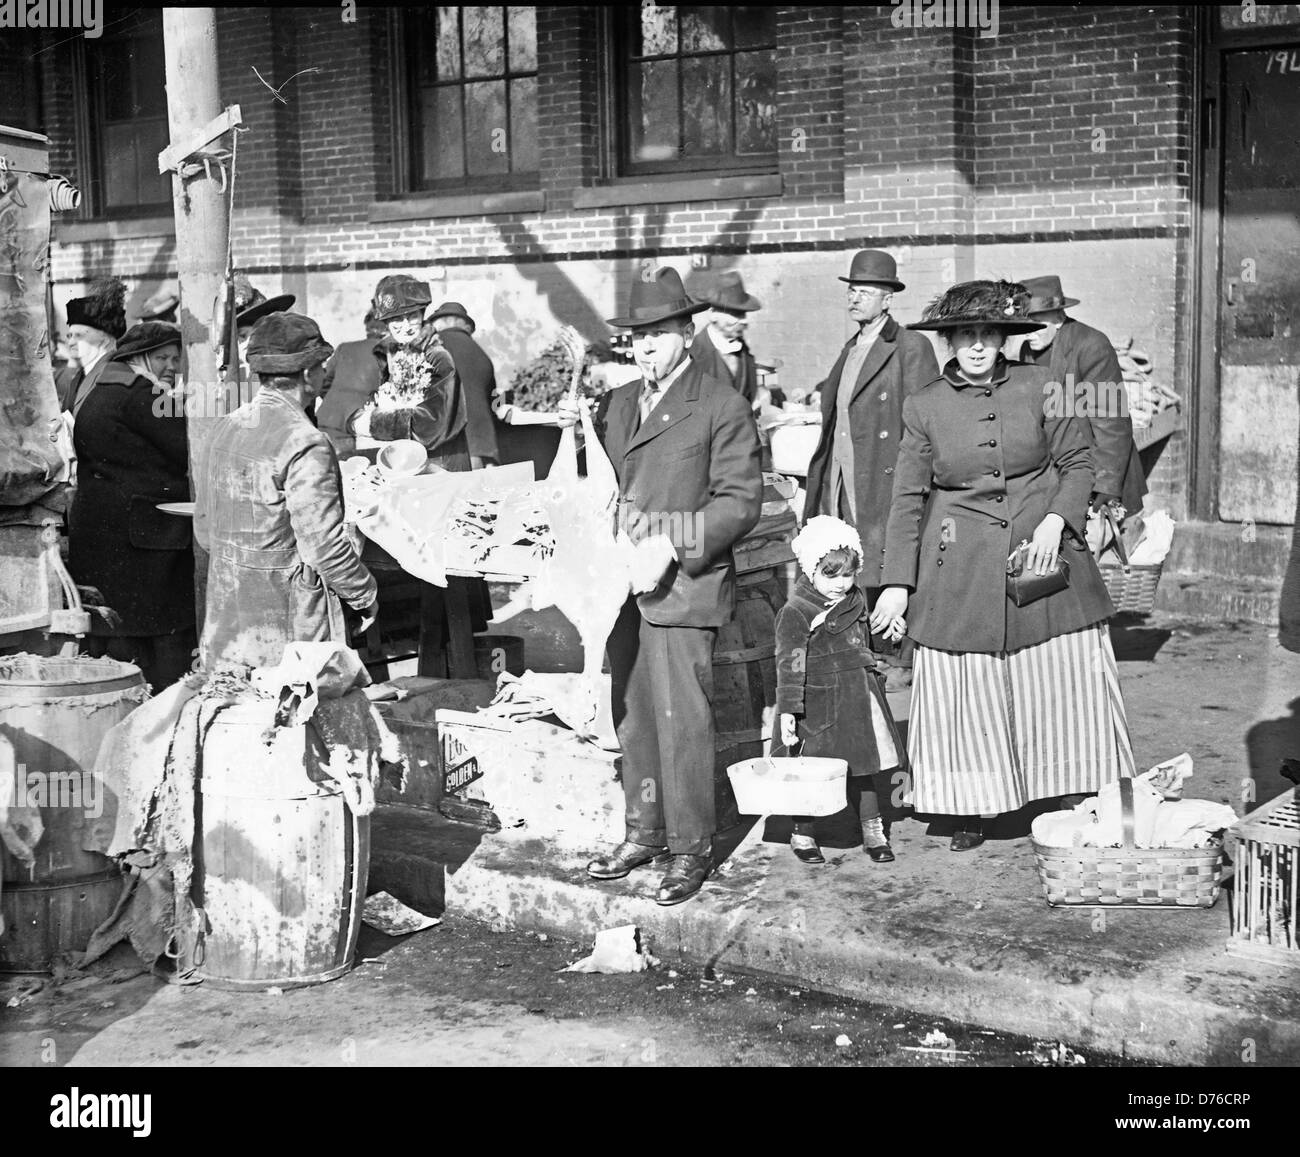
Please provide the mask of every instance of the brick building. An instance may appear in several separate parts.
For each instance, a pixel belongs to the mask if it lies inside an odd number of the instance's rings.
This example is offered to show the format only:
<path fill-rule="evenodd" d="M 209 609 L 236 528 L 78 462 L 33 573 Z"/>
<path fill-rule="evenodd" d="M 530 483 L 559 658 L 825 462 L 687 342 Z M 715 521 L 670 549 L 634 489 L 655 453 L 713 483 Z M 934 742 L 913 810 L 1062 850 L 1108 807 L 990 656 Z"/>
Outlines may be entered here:
<path fill-rule="evenodd" d="M 674 263 L 692 284 L 734 267 L 765 305 L 750 333 L 759 356 L 780 359 L 783 386 L 817 383 L 850 330 L 840 281 L 851 250 L 875 245 L 895 252 L 906 287 L 893 312 L 908 322 L 948 283 L 970 277 L 1060 274 L 1081 318 L 1149 353 L 1158 376 L 1186 398 L 1184 428 L 1151 451 L 1153 501 L 1200 526 L 1199 558 L 1217 542 L 1229 574 L 1258 573 L 1263 601 L 1274 599 L 1296 506 L 1299 231 L 1294 204 L 1300 149 L 1295 140 L 1300 23 L 1295 6 L 1198 8 L 1183 6 L 1001 6 L 997 29 L 899 27 L 891 6 L 742 8 L 596 7 L 388 9 L 343 5 L 338 8 L 227 8 L 217 14 L 222 99 L 242 106 L 234 238 L 236 260 L 265 292 L 292 291 L 335 341 L 357 336 L 373 284 L 388 271 L 412 271 L 470 307 L 505 379 L 566 321 L 595 338 L 648 262 Z M 152 160 L 166 138 L 158 12 L 131 10 L 96 39 L 8 31 L 0 44 L 0 120 L 50 135 L 53 167 L 84 190 L 83 210 L 55 225 L 52 272 L 60 305 L 92 277 L 114 271 L 133 287 L 128 312 L 175 269 L 169 193 Z"/>

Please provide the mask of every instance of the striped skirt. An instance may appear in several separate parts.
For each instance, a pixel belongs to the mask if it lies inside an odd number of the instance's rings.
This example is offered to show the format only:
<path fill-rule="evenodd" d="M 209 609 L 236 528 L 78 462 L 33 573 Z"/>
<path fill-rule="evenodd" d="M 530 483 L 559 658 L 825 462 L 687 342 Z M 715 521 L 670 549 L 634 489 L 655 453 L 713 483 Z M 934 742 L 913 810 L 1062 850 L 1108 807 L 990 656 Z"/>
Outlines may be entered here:
<path fill-rule="evenodd" d="M 1009 653 L 957 653 L 916 646 L 908 743 L 913 785 L 910 802 L 916 811 L 929 814 L 990 815 L 1013 811 L 1034 800 L 1075 793 L 1090 793 L 1122 775 L 1134 775 L 1134 763 L 1116 662 L 1105 622 Z"/>

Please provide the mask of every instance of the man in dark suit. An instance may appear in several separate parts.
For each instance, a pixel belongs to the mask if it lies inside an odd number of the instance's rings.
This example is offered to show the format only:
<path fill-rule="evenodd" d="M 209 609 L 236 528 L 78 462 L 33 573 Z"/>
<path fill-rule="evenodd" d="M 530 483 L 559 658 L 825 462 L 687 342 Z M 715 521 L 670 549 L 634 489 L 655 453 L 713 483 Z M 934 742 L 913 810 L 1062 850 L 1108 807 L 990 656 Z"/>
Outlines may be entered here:
<path fill-rule="evenodd" d="M 697 297 L 711 308 L 710 318 L 691 345 L 690 356 L 707 374 L 733 386 L 749 404 L 753 405 L 759 384 L 755 360 L 743 336 L 749 324 L 749 314 L 762 308 L 760 301 L 746 292 L 740 275 L 735 272 L 727 272 L 720 275 L 713 289 Z"/>
<path fill-rule="evenodd" d="M 356 436 L 347 430 L 347 419 L 371 399 L 382 380 L 381 362 L 376 354 L 376 345 L 386 332 L 384 324 L 375 320 L 369 310 L 364 319 L 366 338 L 341 343 L 325 366 L 322 394 L 315 412 L 316 425 L 327 436 L 339 457 L 350 454 L 355 450 Z"/>
<path fill-rule="evenodd" d="M 759 520 L 762 497 L 759 439 L 751 410 L 732 387 L 706 375 L 687 353 L 695 334 L 690 318 L 705 307 L 689 298 L 675 269 L 659 269 L 654 280 L 633 282 L 628 314 L 609 323 L 632 330 L 634 355 L 644 378 L 614 389 L 597 431 L 619 480 L 620 520 L 637 546 L 632 593 L 608 641 L 615 722 L 622 752 L 627 836 L 610 854 L 593 859 L 586 870 L 596 880 L 621 878 L 640 865 L 672 858 L 655 899 L 664 906 L 679 903 L 697 892 L 713 866 L 715 729 L 712 708 L 712 653 L 718 627 L 730 619 L 736 598 L 732 548 Z M 562 424 L 573 424 L 578 411 L 566 402 L 560 408 Z"/>
<path fill-rule="evenodd" d="M 1128 515 L 1140 511 L 1148 488 L 1136 445 L 1117 355 L 1109 338 L 1100 331 L 1069 317 L 1064 310 L 1080 302 L 1064 295 L 1059 276 L 1049 275 L 1022 280 L 1031 297 L 1026 311 L 1033 320 L 1044 324 L 1044 328 L 1028 335 L 1018 354 L 1022 362 L 1049 366 L 1054 381 L 1059 382 L 1068 397 L 1073 391 L 1081 411 L 1075 417 L 1088 417 L 1092 429 L 1096 475 L 1090 506 L 1093 511 L 1118 503 Z"/>
<path fill-rule="evenodd" d="M 497 385 L 492 361 L 474 339 L 475 323 L 460 302 L 448 301 L 443 303 L 429 316 L 452 358 L 462 387 L 466 408 L 466 432 L 472 466 L 476 469 L 497 464 L 500 460 L 493 403 Z"/>
<path fill-rule="evenodd" d="M 847 282 L 848 312 L 860 331 L 845 345 L 826 379 L 817 387 L 821 395 L 822 435 L 810 462 L 806 485 L 805 518 L 822 513 L 843 519 L 857 528 L 865 550 L 861 578 L 868 604 L 873 607 L 881 589 L 880 577 L 885 565 L 885 532 L 891 504 L 895 468 L 903 431 L 902 414 L 903 399 L 939 377 L 939 366 L 930 341 L 922 334 L 901 328 L 889 313 L 893 293 L 906 287 L 898 279 L 894 257 L 881 250 L 863 250 L 854 255 Z M 905 639 L 896 652 L 897 671 L 889 670 L 886 684 L 890 690 L 909 684 L 913 645 Z M 882 653 L 888 645 L 877 636 L 872 643 Z"/>

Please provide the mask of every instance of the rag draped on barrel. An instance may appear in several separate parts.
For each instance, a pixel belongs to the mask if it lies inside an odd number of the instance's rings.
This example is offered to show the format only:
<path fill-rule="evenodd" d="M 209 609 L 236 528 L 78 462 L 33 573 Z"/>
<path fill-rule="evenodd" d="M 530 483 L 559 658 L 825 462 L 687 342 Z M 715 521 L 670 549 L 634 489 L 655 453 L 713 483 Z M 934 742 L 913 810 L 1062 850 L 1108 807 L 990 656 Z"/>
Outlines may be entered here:
<path fill-rule="evenodd" d="M 265 704 L 267 723 L 272 726 L 280 706 L 275 696 L 259 695 L 248 681 L 249 669 L 220 668 L 209 675 L 193 674 L 142 705 L 107 734 L 94 771 L 104 786 L 105 810 L 88 832 L 87 849 L 122 858 L 132 870 L 132 882 L 112 918 L 97 930 L 80 964 L 86 965 L 126 938 L 144 962 L 152 966 L 162 956 L 191 960 L 202 931 L 202 915 L 190 900 L 194 874 L 195 807 L 205 736 L 226 709 L 252 702 Z M 383 763 L 397 763 L 401 757 L 396 740 L 361 691 L 352 690 L 338 698 L 318 700 L 310 718 L 327 751 L 324 771 L 338 782 L 349 781 L 344 791 L 357 814 L 367 814 L 374 806 L 373 788 Z"/>

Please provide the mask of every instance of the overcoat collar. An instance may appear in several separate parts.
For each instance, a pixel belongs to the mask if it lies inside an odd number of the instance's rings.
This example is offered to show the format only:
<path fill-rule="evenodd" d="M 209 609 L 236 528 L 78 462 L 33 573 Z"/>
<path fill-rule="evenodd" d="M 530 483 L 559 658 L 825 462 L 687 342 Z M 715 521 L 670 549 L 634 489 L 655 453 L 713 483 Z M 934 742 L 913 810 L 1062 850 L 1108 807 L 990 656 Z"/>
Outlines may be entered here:
<path fill-rule="evenodd" d="M 642 446 L 688 417 L 693 413 L 700 394 L 700 370 L 692 358 L 686 368 L 663 394 L 655 408 L 632 434 L 626 445 L 625 454 Z M 634 425 L 638 414 L 642 382 L 636 381 L 629 384 L 624 397 L 614 399 L 618 406 L 617 420 L 624 423 L 629 430 Z M 617 417 L 612 411 L 610 417 L 612 423 Z M 611 402 L 611 411 L 615 409 L 615 404 Z"/>
<path fill-rule="evenodd" d="M 855 585 L 846 596 L 835 603 L 833 614 L 825 615 L 832 609 L 827 599 L 817 592 L 808 576 L 801 574 L 788 601 L 805 614 L 810 623 L 820 616 L 826 615 L 822 622 L 832 634 L 839 634 L 861 618 L 865 605 L 861 589 Z"/>
<path fill-rule="evenodd" d="M 891 313 L 872 345 L 857 376 L 849 400 L 854 400 L 872 378 L 879 372 L 896 350 L 900 326 Z M 824 424 L 828 424 L 835 410 L 840 377 L 845 362 L 858 339 L 856 334 L 845 345 L 827 380 L 828 388 L 823 391 L 822 406 Z"/>
<path fill-rule="evenodd" d="M 978 384 L 969 382 L 961 373 L 956 357 L 951 358 L 945 365 L 942 372 L 944 377 L 952 387 L 959 390 L 970 389 L 983 389 L 993 386 L 999 386 L 1005 382 L 1009 372 L 1010 364 L 1000 352 L 997 357 L 992 375 L 988 383 Z"/>

